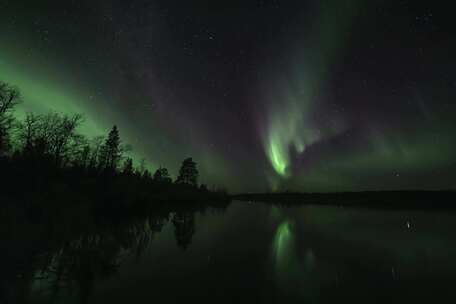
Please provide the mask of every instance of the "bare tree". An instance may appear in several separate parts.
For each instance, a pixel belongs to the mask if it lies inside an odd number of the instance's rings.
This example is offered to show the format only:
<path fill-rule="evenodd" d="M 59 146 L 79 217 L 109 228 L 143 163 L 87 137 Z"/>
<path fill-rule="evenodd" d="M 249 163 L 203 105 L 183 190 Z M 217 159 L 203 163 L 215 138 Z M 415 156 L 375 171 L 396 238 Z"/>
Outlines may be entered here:
<path fill-rule="evenodd" d="M 23 144 L 23 149 L 25 153 L 31 153 L 33 149 L 37 135 L 38 130 L 39 116 L 32 113 L 27 113 L 25 119 L 19 125 L 19 139 Z"/>
<path fill-rule="evenodd" d="M 79 149 L 85 144 L 82 136 L 76 132 L 78 127 L 82 121 L 82 116 L 78 114 L 71 116 L 54 113 L 43 115 L 36 115 L 29 113 L 19 127 L 19 139 L 22 141 L 25 153 L 31 155 L 47 155 L 55 161 L 56 165 L 60 166 L 71 160 L 71 157 L 76 156 Z"/>
<path fill-rule="evenodd" d="M 12 112 L 14 108 L 20 101 L 20 93 L 18 89 L 0 81 L 0 154 L 6 152 L 9 148 L 10 144 L 9 137 L 9 133 L 13 125 L 14 121 L 14 117 L 12 116 Z"/>
<path fill-rule="evenodd" d="M 80 114 L 76 114 L 72 116 L 66 115 L 62 117 L 58 117 L 54 126 L 51 138 L 51 148 L 53 151 L 53 157 L 57 165 L 61 165 L 63 161 L 67 161 L 71 153 L 72 148 L 78 148 L 81 137 L 76 131 L 77 127 L 81 124 L 82 120 L 82 116 Z"/>
<path fill-rule="evenodd" d="M 0 116 L 6 114 L 11 111 L 14 107 L 16 105 L 20 102 L 20 94 L 19 90 L 15 87 L 11 86 L 8 84 L 0 81 Z"/>

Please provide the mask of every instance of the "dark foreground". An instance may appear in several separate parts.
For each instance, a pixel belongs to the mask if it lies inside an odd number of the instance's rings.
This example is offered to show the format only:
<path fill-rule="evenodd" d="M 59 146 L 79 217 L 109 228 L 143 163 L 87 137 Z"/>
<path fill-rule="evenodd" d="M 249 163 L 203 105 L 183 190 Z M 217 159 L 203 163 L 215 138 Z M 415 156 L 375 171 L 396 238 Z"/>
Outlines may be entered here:
<path fill-rule="evenodd" d="M 81 204 L 38 215 L 28 212 L 3 208 L 1 213 L 0 232 L 1 252 L 0 303 L 173 303 L 186 302 L 209 303 L 452 303 L 456 298 L 454 291 L 454 279 L 456 275 L 456 244 L 453 239 L 456 228 L 456 214 L 445 210 L 390 210 L 307 205 L 282 208 L 276 206 L 235 201 L 229 205 L 209 207 L 205 204 L 171 204 L 175 210 L 165 208 L 150 210 L 137 215 L 96 215 L 86 211 L 87 205 Z"/>

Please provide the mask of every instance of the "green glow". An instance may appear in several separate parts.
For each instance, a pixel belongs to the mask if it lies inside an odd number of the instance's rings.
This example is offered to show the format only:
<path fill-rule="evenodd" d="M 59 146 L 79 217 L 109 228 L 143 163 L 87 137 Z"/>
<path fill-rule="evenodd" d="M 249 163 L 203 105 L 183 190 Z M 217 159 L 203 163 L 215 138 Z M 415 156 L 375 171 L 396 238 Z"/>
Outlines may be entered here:
<path fill-rule="evenodd" d="M 0 62 L 0 69 L 2 72 L 2 80 L 3 80 L 16 86 L 20 89 L 23 101 L 18 107 L 18 116 L 23 117 L 27 112 L 42 113 L 46 113 L 51 111 L 68 114 L 84 113 L 85 121 L 82 127 L 82 132 L 88 136 L 94 136 L 103 135 L 108 128 L 102 124 L 99 120 L 92 118 L 96 115 L 90 115 L 80 102 L 84 99 L 76 94 L 67 93 L 71 90 L 62 90 L 62 88 L 53 84 L 47 79 L 43 78 L 37 79 L 29 69 L 26 71 L 16 67 L 14 68 L 5 62 Z"/>
<path fill-rule="evenodd" d="M 64 76 L 59 72 L 36 58 L 29 57 L 24 54 L 22 49 L 14 49 L 8 52 L 6 47 L 0 51 L 0 79 L 12 85 L 17 86 L 20 90 L 23 102 L 18 105 L 16 112 L 16 116 L 21 119 L 29 112 L 40 114 L 51 112 L 56 112 L 66 114 L 84 114 L 84 121 L 79 130 L 84 135 L 90 138 L 106 134 L 114 124 L 119 124 L 115 122 L 101 109 L 97 108 L 96 104 L 98 100 L 89 93 L 89 89 L 75 87 L 73 82 L 69 76 Z M 132 151 L 128 153 L 138 163 L 140 159 L 144 158 L 144 154 L 136 152 L 134 146 Z M 129 137 L 126 131 L 120 131 L 125 143 L 129 143 Z M 152 164 L 149 161 L 146 166 L 150 168 Z M 71 73 L 70 69 L 66 72 Z"/>
<path fill-rule="evenodd" d="M 330 67 L 342 57 L 344 46 L 349 40 L 348 34 L 353 16 L 359 8 L 355 0 L 351 5 L 323 9 L 315 24 L 313 32 L 306 36 L 308 40 L 306 44 L 296 48 L 297 52 L 290 56 L 288 68 L 284 67 L 284 75 L 274 73 L 274 82 L 266 96 L 268 106 L 267 124 L 263 134 L 263 144 L 265 153 L 273 169 L 273 176 L 268 176 L 269 187 L 274 191 L 289 189 L 301 191 L 319 191 L 323 192 L 365 190 L 422 189 L 454 189 L 456 181 L 443 178 L 442 172 L 448 171 L 448 164 L 453 164 L 456 147 L 454 136 L 455 129 L 451 111 L 445 112 L 437 107 L 431 110 L 423 107 L 422 115 L 410 116 L 402 126 L 377 126 L 374 121 L 363 129 L 364 142 L 351 145 L 350 140 L 344 148 L 335 153 L 333 149 L 324 150 L 301 171 L 297 166 L 293 167 L 293 159 L 301 153 L 305 153 L 310 144 L 327 141 L 333 136 L 340 134 L 351 127 L 339 112 L 323 113 L 328 124 L 317 123 L 315 115 L 322 113 L 318 104 L 324 95 Z M 428 177 L 434 176 L 435 180 Z"/>
<path fill-rule="evenodd" d="M 197 161 L 200 171 L 202 183 L 218 186 L 226 185 L 228 189 L 253 187 L 258 179 L 246 178 L 251 183 L 248 187 L 232 169 L 242 165 L 229 159 L 220 146 L 215 148 L 206 144 L 213 142 L 212 133 L 207 131 L 208 127 L 204 121 L 196 121 L 192 112 L 186 113 L 183 108 L 159 111 L 155 105 L 171 96 L 178 95 L 171 87 L 161 80 L 146 87 L 139 81 L 133 84 L 131 79 L 125 79 L 123 72 L 115 68 L 124 60 L 128 61 L 130 54 L 126 54 L 123 46 L 113 46 L 106 57 L 98 56 L 99 52 L 91 49 L 102 45 L 85 45 L 82 41 L 76 49 L 82 51 L 68 50 L 66 37 L 61 41 L 56 37 L 50 41 L 43 41 L 36 31 L 37 27 L 22 26 L 21 19 L 12 26 L 0 27 L 0 80 L 16 85 L 22 92 L 24 101 L 16 110 L 19 119 L 27 112 L 42 113 L 53 111 L 66 114 L 79 113 L 86 119 L 79 131 L 88 137 L 106 135 L 114 123 L 118 126 L 123 143 L 131 145 L 132 151 L 127 154 L 135 159 L 135 165 L 145 158 L 147 169 L 154 170 L 161 165 L 167 167 L 171 175 L 175 177 L 184 158 L 191 156 Z M 182 110 L 177 119 L 165 119 L 166 115 L 177 110 Z M 153 66 L 148 66 L 150 74 L 159 73 Z M 136 70 L 134 64 L 128 71 L 134 74 Z M 93 55 L 93 60 L 86 60 Z M 195 98 L 190 95 L 184 98 Z M 182 131 L 182 124 L 186 130 Z"/>
<path fill-rule="evenodd" d="M 309 99 L 302 95 L 298 104 L 299 97 L 289 88 L 278 96 L 283 96 L 279 99 L 287 101 L 277 106 L 273 112 L 274 114 L 270 119 L 270 126 L 266 146 L 267 155 L 276 173 L 285 178 L 290 176 L 291 174 L 287 167 L 290 165 L 290 148 L 294 149 L 297 153 L 301 153 L 305 151 L 306 146 L 316 141 L 319 137 L 318 130 L 315 130 L 306 118 L 306 114 L 310 112 L 310 104 Z"/>
<path fill-rule="evenodd" d="M 273 244 L 273 261 L 275 268 L 276 274 L 280 284 L 286 283 L 288 280 L 293 279 L 300 273 L 301 264 L 298 257 L 295 246 L 295 239 L 293 233 L 293 225 L 290 221 L 285 219 L 278 226 L 274 237 Z M 285 286 L 288 284 L 284 284 Z"/>
<path fill-rule="evenodd" d="M 131 145 L 132 151 L 128 152 L 128 156 L 133 157 L 135 165 L 139 166 L 141 160 L 146 159 L 146 168 L 152 171 L 161 165 L 167 167 L 173 178 L 177 175 L 182 159 L 189 156 L 194 156 L 200 170 L 202 183 L 209 183 L 209 186 L 221 186 L 226 185 L 228 181 L 234 181 L 228 186 L 241 188 L 244 182 L 238 179 L 230 169 L 234 165 L 228 163 L 221 155 L 194 140 L 178 140 L 179 134 L 174 134 L 169 130 L 167 125 L 159 125 L 153 113 L 145 113 L 141 109 L 140 118 L 135 118 L 135 123 L 131 123 L 133 118 L 123 114 L 123 109 L 115 108 L 117 97 L 97 94 L 97 90 L 88 83 L 87 79 L 82 79 L 72 73 L 71 65 L 60 62 L 57 57 L 44 56 L 50 52 L 37 48 L 32 54 L 28 50 L 35 44 L 31 41 L 22 44 L 16 39 L 11 39 L 15 44 L 0 48 L 0 80 L 7 82 L 18 87 L 21 91 L 23 102 L 17 107 L 16 114 L 19 119 L 23 118 L 27 112 L 40 114 L 52 111 L 65 114 L 83 114 L 84 121 L 79 130 L 84 135 L 90 138 L 106 134 L 114 124 L 118 125 L 123 143 Z M 148 121 L 138 129 L 134 129 L 138 122 Z"/>
<path fill-rule="evenodd" d="M 286 222 L 281 223 L 277 229 L 277 230 L 274 241 L 274 249 L 276 261 L 280 263 L 281 262 L 285 262 L 283 261 L 287 258 L 287 254 L 289 251 L 290 247 L 293 240 L 290 227 L 290 223 L 288 221 L 284 221 Z"/>
<path fill-rule="evenodd" d="M 311 286 L 314 279 L 312 271 L 314 269 L 316 258 L 311 248 L 307 248 L 304 258 L 299 255 L 293 233 L 293 224 L 288 220 L 284 220 L 277 228 L 273 243 L 273 259 L 277 287 L 283 290 L 284 292 L 292 297 L 297 295 L 301 295 L 301 291 L 307 289 Z"/>
<path fill-rule="evenodd" d="M 356 5 L 351 7 L 348 5 L 324 7 L 322 3 L 321 14 L 315 23 L 314 32 L 309 33 L 305 46 L 290 57 L 289 68 L 285 75 L 276 75 L 274 87 L 274 92 L 269 92 L 270 105 L 267 129 L 264 135 L 264 146 L 266 154 L 273 168 L 278 175 L 284 178 L 291 177 L 292 173 L 289 169 L 291 162 L 291 152 L 304 153 L 308 146 L 329 135 L 340 132 L 344 129 L 344 124 L 341 118 L 332 118 L 334 125 L 325 129 L 315 126 L 312 118 L 313 110 L 328 76 L 328 68 L 334 60 L 347 40 L 346 32 L 357 9 Z M 309 48 L 309 45 L 318 45 L 318 50 Z"/>
<path fill-rule="evenodd" d="M 423 122 L 421 127 L 416 129 L 411 133 L 395 131 L 383 132 L 373 131 L 364 145 L 356 147 L 351 147 L 348 151 L 340 152 L 336 155 L 331 151 L 322 152 L 321 159 L 317 162 L 312 164 L 306 171 L 296 175 L 291 188 L 298 188 L 304 191 L 334 191 L 373 190 L 416 189 L 433 189 L 438 186 L 442 189 L 452 189 L 456 185 L 453 180 L 429 178 L 434 173 L 445 169 L 454 159 L 456 148 L 450 126 L 443 123 L 439 125 L 432 123 L 427 124 Z M 382 181 L 369 185 L 367 181 L 377 179 Z M 440 133 L 438 143 L 436 143 L 434 134 Z M 451 121 L 443 116 L 441 121 Z"/>
<path fill-rule="evenodd" d="M 274 141 L 272 141 L 270 145 L 270 157 L 272 164 L 274 168 L 280 175 L 285 176 L 285 170 L 287 165 L 285 160 L 283 151 L 278 152 L 280 151 L 278 150 L 282 147 Z"/>

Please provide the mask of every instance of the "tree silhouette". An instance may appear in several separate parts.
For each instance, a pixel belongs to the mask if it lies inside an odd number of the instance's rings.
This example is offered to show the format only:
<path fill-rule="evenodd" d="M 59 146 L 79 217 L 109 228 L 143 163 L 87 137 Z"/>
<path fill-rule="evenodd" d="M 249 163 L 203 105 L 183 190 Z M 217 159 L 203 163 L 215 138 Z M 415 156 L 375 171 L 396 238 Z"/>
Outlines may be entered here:
<path fill-rule="evenodd" d="M 81 302 L 88 302 L 95 282 L 114 273 L 126 251 L 141 255 L 149 242 L 151 232 L 158 232 L 172 217 L 178 246 L 184 249 L 188 247 L 195 232 L 195 211 L 214 207 L 214 201 L 221 202 L 224 209 L 229 198 L 210 191 L 204 192 L 205 187 L 197 188 L 198 171 L 191 157 L 183 161 L 177 181 L 173 184 L 167 168 L 159 168 L 154 175 L 155 184 L 143 159 L 139 168 L 133 168 L 133 160 L 128 157 L 119 169 L 126 147 L 122 145 L 118 130 L 115 125 L 106 136 L 87 138 L 78 133 L 78 128 L 83 119 L 81 115 L 67 115 L 58 113 L 38 114 L 29 113 L 22 119 L 14 119 L 13 110 L 20 97 L 17 90 L 0 81 L 0 175 L 2 215 L 0 223 L 0 239 L 7 241 L 4 249 L 0 254 L 7 265 L 5 275 L 0 280 L 0 303 L 7 293 L 7 303 L 22 303 L 28 300 L 27 288 L 33 286 L 36 275 L 49 286 L 51 302 L 56 300 L 58 289 L 74 286 L 80 287 Z M 130 227 L 131 222 L 146 215 L 148 224 L 142 222 Z M 24 259 L 18 263 L 9 263 L 9 257 Z"/>
<path fill-rule="evenodd" d="M 176 183 L 180 184 L 184 184 L 193 186 L 197 186 L 197 182 L 199 174 L 197 169 L 196 167 L 196 163 L 191 159 L 193 158 L 188 158 L 183 161 L 183 162 L 179 171 L 179 175 L 177 178 Z"/>
<path fill-rule="evenodd" d="M 135 175 L 139 177 L 142 177 L 144 172 L 145 172 L 146 168 L 146 161 L 143 157 L 140 162 L 138 167 L 135 170 Z"/>
<path fill-rule="evenodd" d="M 34 147 L 36 143 L 38 130 L 38 122 L 39 124 L 38 116 L 32 113 L 27 113 L 26 117 L 25 117 L 24 121 L 19 124 L 19 138 L 23 144 L 23 153 L 29 156 L 34 152 Z"/>
<path fill-rule="evenodd" d="M 12 112 L 15 105 L 19 103 L 20 99 L 20 93 L 18 89 L 0 81 L 0 155 L 7 151 L 10 146 L 9 132 L 13 126 L 14 118 L 12 115 Z"/>
<path fill-rule="evenodd" d="M 168 172 L 167 168 L 160 167 L 160 168 L 155 171 L 153 178 L 154 181 L 162 183 L 171 183 L 172 180 Z"/>
<path fill-rule="evenodd" d="M 98 162 L 101 157 L 102 156 L 100 156 L 104 140 L 104 136 L 97 136 L 90 141 L 90 151 L 89 162 L 87 166 L 90 171 L 96 171 L 99 166 L 99 162 Z"/>
<path fill-rule="evenodd" d="M 168 169 L 160 167 L 152 177 L 143 159 L 135 169 L 131 158 L 125 159 L 121 167 L 122 156 L 129 147 L 122 144 L 117 127 L 113 126 L 108 135 L 89 139 L 79 134 L 78 129 L 83 120 L 81 115 L 69 115 L 57 113 L 39 114 L 28 113 L 22 120 L 15 120 L 12 111 L 20 96 L 17 90 L 0 82 L 0 140 L 0 183 L 2 187 L 2 195 L 9 196 L 17 195 L 30 197 L 30 201 L 34 201 L 33 195 L 44 193 L 57 196 L 66 194 L 65 200 L 75 201 L 80 198 L 94 197 L 101 201 L 94 208 L 95 213 L 118 213 L 143 207 L 153 200 L 176 202 L 186 201 L 193 202 L 202 201 L 227 200 L 228 196 L 209 191 L 205 186 L 197 187 L 198 171 L 195 163 L 190 157 L 183 161 L 176 183 L 172 183 Z M 43 207 L 36 203 L 26 209 L 34 216 L 41 216 L 47 207 Z M 10 145 L 13 149 L 6 150 L 6 139 L 15 145 Z M 48 207 L 56 208 L 57 204 Z"/>
<path fill-rule="evenodd" d="M 19 137 L 25 156 L 35 158 L 41 158 L 45 157 L 53 160 L 57 166 L 64 166 L 69 162 L 77 162 L 77 158 L 84 146 L 84 137 L 77 133 L 77 129 L 82 121 L 82 116 L 78 114 L 71 116 L 54 113 L 50 113 L 45 115 L 36 115 L 28 113 L 23 122 L 18 125 Z"/>
<path fill-rule="evenodd" d="M 185 250 L 191 243 L 193 236 L 195 232 L 195 223 L 194 214 L 191 212 L 176 212 L 173 217 L 172 220 L 175 230 L 175 236 L 178 246 Z"/>
<path fill-rule="evenodd" d="M 142 178 L 148 180 L 152 178 L 151 174 L 149 170 L 145 169 L 142 174 Z"/>
<path fill-rule="evenodd" d="M 101 167 L 101 169 L 112 171 L 115 171 L 122 156 L 121 143 L 119 133 L 117 128 L 118 127 L 114 125 L 109 134 L 105 142 L 102 146 L 100 151 L 100 155 L 99 164 Z"/>
<path fill-rule="evenodd" d="M 53 158 L 58 166 L 62 165 L 62 162 L 68 161 L 70 157 L 73 153 L 72 149 L 77 149 L 81 140 L 81 136 L 75 132 L 82 121 L 82 115 L 78 114 L 71 116 L 65 115 L 60 117 L 58 114 L 54 114 L 50 117 L 54 117 L 54 125 L 52 126 L 53 132 L 51 136 L 51 146 Z"/>
<path fill-rule="evenodd" d="M 125 161 L 123 166 L 122 173 L 125 175 L 129 175 L 129 176 L 133 174 L 134 169 L 133 168 L 133 162 L 132 158 L 128 157 Z"/>
<path fill-rule="evenodd" d="M 78 149 L 74 149 L 75 151 L 74 159 L 72 159 L 72 166 L 75 167 L 82 169 L 87 169 L 89 164 L 90 154 L 91 153 L 90 146 L 84 138 L 84 143 L 81 143 L 80 147 Z"/>

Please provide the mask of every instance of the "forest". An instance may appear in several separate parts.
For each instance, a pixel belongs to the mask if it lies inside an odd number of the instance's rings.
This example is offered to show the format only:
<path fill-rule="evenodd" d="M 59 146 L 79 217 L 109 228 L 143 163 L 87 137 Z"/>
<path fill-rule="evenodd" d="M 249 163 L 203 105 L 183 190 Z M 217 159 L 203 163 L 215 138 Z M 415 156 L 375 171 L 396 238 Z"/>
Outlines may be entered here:
<path fill-rule="evenodd" d="M 94 208 L 107 212 L 123 210 L 162 205 L 166 203 L 190 202 L 197 203 L 229 200 L 225 190 L 213 187 L 210 191 L 206 185 L 198 183 L 199 174 L 196 162 L 190 156 L 183 161 L 177 177 L 173 179 L 165 167 L 158 168 L 152 173 L 142 160 L 136 167 L 133 159 L 127 155 L 131 148 L 122 141 L 119 129 L 114 125 L 107 135 L 88 139 L 78 131 L 84 120 L 81 114 L 68 115 L 53 112 L 45 114 L 27 113 L 23 119 L 17 119 L 14 110 L 19 103 L 23 102 L 19 89 L 4 82 L 0 82 L 0 176 L 2 188 L 0 196 L 4 202 L 10 199 L 25 201 L 45 201 L 52 202 L 58 200 L 68 203 L 72 201 L 92 201 Z"/>
<path fill-rule="evenodd" d="M 231 200 L 224 189 L 210 189 L 205 185 L 198 182 L 199 174 L 196 162 L 190 157 L 184 159 L 177 177 L 173 179 L 165 167 L 157 168 L 152 174 L 142 160 L 137 167 L 128 153 L 130 148 L 122 141 L 118 127 L 114 125 L 107 135 L 89 139 L 78 131 L 84 120 L 81 114 L 70 115 L 57 113 L 37 114 L 28 112 L 23 119 L 17 119 L 14 109 L 22 100 L 19 89 L 0 81 L 0 235 L 5 249 L 0 254 L 4 274 L 0 280 L 0 298 L 12 303 L 24 302 L 29 294 L 32 280 L 44 280 L 50 289 L 49 293 L 54 296 L 66 283 L 79 285 L 82 303 L 86 301 L 94 280 L 98 277 L 108 277 L 115 273 L 123 257 L 131 255 L 139 256 L 146 248 L 150 238 L 160 231 L 168 221 L 173 225 L 177 245 L 183 249 L 188 247 L 195 232 L 195 215 L 210 210 L 218 212 L 226 209 Z"/>

